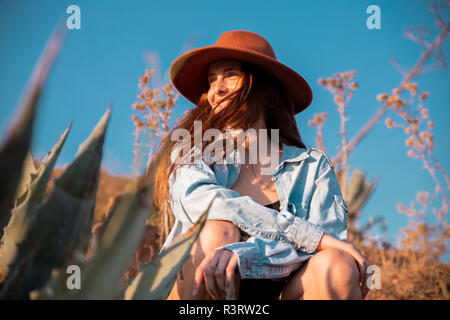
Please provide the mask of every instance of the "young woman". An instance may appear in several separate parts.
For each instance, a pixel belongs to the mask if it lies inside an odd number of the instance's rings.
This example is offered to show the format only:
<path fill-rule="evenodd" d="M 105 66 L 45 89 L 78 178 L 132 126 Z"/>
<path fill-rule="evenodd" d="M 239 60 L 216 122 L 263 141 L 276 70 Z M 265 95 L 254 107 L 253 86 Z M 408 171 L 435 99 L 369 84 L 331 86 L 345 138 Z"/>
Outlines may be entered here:
<path fill-rule="evenodd" d="M 347 235 L 347 211 L 332 163 L 323 151 L 303 144 L 294 116 L 308 107 L 312 100 L 312 92 L 307 82 L 297 73 L 277 60 L 271 45 L 260 35 L 246 31 L 230 31 L 222 34 L 216 44 L 187 52 L 174 61 L 170 71 L 172 82 L 179 92 L 196 105 L 188 111 L 161 145 L 159 151 L 165 157 L 158 171 L 155 187 L 155 199 L 158 206 L 168 203 L 175 217 L 175 223 L 162 248 L 169 246 L 177 235 L 187 232 L 209 207 L 208 219 L 191 251 L 190 257 L 183 266 L 168 299 L 224 299 L 231 282 L 237 279 L 238 298 L 297 299 L 363 299 L 368 291 L 366 284 L 368 262 L 354 246 L 345 242 Z M 212 129 L 228 133 L 234 143 L 212 162 L 205 158 L 206 150 L 211 151 L 212 139 L 204 139 Z M 180 133 L 189 139 L 188 150 L 178 148 Z M 196 159 L 186 154 L 186 150 L 198 155 Z M 250 130 L 258 134 L 244 134 Z"/>

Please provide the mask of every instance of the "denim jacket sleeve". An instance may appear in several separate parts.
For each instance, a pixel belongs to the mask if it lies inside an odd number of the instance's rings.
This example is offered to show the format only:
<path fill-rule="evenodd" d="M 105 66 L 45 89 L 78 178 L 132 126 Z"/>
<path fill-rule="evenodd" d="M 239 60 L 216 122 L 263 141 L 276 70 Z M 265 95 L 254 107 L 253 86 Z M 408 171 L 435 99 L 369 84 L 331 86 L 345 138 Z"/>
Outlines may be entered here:
<path fill-rule="evenodd" d="M 251 237 L 245 242 L 238 242 L 220 247 L 232 251 L 237 255 L 239 272 L 242 278 L 275 278 L 287 276 L 301 265 L 303 261 L 312 256 L 295 248 L 292 244 Z M 347 240 L 347 215 L 348 209 L 342 197 L 341 191 L 332 164 L 324 160 L 319 175 L 315 182 L 315 188 L 311 199 L 309 217 L 315 221 L 324 228 L 325 232 L 343 241 Z"/>
<path fill-rule="evenodd" d="M 169 178 L 169 202 L 175 216 L 186 228 L 190 228 L 198 219 L 212 201 L 208 215 L 208 219 L 229 221 L 252 236 L 291 243 L 309 254 L 315 250 L 323 234 L 323 228 L 313 223 L 294 215 L 288 211 L 279 212 L 259 204 L 248 196 L 242 196 L 237 192 L 219 184 L 212 169 L 200 159 L 198 163 L 182 165 L 176 168 Z"/>
<path fill-rule="evenodd" d="M 328 158 L 325 158 L 320 168 L 320 172 L 315 182 L 315 187 L 311 199 L 309 209 L 309 220 L 314 223 L 322 227 L 326 233 L 331 235 L 340 240 L 345 241 L 347 240 L 347 220 L 348 208 L 343 198 L 339 183 L 332 164 Z"/>

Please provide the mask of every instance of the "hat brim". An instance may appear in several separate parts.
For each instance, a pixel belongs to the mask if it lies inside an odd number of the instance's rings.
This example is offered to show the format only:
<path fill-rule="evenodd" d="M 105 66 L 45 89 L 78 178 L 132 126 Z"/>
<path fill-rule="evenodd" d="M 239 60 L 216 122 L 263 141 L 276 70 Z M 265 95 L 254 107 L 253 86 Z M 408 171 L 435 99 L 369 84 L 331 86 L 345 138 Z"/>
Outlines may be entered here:
<path fill-rule="evenodd" d="M 250 50 L 230 48 L 213 45 L 192 50 L 182 55 L 173 62 L 170 68 L 170 77 L 175 87 L 182 95 L 195 104 L 198 102 L 202 94 L 208 90 L 207 77 L 207 73 L 209 64 L 217 60 L 226 59 L 236 59 L 254 64 L 264 69 L 281 82 L 286 87 L 286 92 L 290 94 L 295 103 L 294 114 L 300 113 L 304 110 L 311 104 L 313 96 L 311 88 L 305 79 L 295 71 L 283 64 L 277 60 Z"/>

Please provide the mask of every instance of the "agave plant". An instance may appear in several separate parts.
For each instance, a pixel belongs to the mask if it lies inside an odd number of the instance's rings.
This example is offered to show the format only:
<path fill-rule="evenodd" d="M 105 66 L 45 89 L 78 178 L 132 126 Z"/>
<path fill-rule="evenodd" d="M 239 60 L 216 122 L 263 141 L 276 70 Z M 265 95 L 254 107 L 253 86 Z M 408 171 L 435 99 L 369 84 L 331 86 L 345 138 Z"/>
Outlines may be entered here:
<path fill-rule="evenodd" d="M 40 93 L 53 60 L 62 42 L 61 32 L 54 32 L 33 74 L 29 88 L 20 107 L 21 111 L 0 150 L 0 220 L 2 232 L 2 247 L 0 287 L 0 299 L 102 299 L 126 298 L 131 299 L 165 299 L 179 269 L 186 259 L 205 222 L 207 210 L 191 231 L 175 240 L 174 245 L 161 252 L 153 262 L 145 266 L 135 279 L 131 281 L 128 288 L 122 286 L 121 278 L 144 234 L 146 222 L 152 207 L 154 176 L 160 160 L 155 159 L 145 175 L 134 180 L 123 195 L 117 198 L 108 215 L 104 232 L 97 246 L 88 259 L 86 254 L 91 238 L 91 231 L 104 142 L 111 111 L 108 109 L 90 135 L 80 147 L 74 161 L 66 166 L 61 176 L 56 180 L 49 196 L 44 197 L 55 163 L 71 128 L 70 124 L 52 150 L 36 169 L 30 150 L 33 125 Z M 71 289 L 67 284 L 67 269 L 75 264 L 81 271 L 81 289 Z"/>
<path fill-rule="evenodd" d="M 346 197 L 345 201 L 348 205 L 348 219 L 349 241 L 362 241 L 365 233 L 377 223 L 380 223 L 384 233 L 386 230 L 386 221 L 381 217 L 377 217 L 373 219 L 364 226 L 360 228 L 357 227 L 357 222 L 360 216 L 361 209 L 367 201 L 370 196 L 373 192 L 378 182 L 379 178 L 376 178 L 375 181 L 369 182 L 364 173 L 358 170 L 354 170 L 345 191 Z M 339 180 L 343 179 L 342 175 L 338 173 Z"/>
<path fill-rule="evenodd" d="M 0 298 L 21 298 L 26 296 L 27 292 L 26 287 L 34 287 L 39 284 L 20 285 L 19 282 L 30 282 L 25 278 L 29 276 L 28 270 L 31 269 L 38 273 L 40 279 L 43 275 L 44 279 L 38 280 L 36 276 L 30 281 L 39 283 L 45 280 L 45 273 L 41 268 L 34 269 L 36 266 L 34 256 L 39 254 L 39 244 L 35 242 L 36 238 L 34 234 L 44 232 L 47 226 L 42 226 L 45 222 L 42 216 L 37 216 L 37 209 L 42 205 L 44 194 L 48 184 L 53 167 L 69 132 L 70 126 L 64 133 L 58 142 L 37 170 L 34 168 L 34 164 L 30 152 L 24 167 L 21 185 L 19 196 L 15 199 L 15 206 L 12 210 L 11 217 L 2 237 L 2 260 L 1 262 L 2 270 Z M 12 290 L 19 291 L 13 294 Z M 19 274 L 18 270 L 22 270 Z"/>
<path fill-rule="evenodd" d="M 68 128 L 53 150 L 41 165 L 37 173 L 31 175 L 31 183 L 25 191 L 16 202 L 18 206 L 13 208 L 11 218 L 4 232 L 2 247 L 3 256 L 2 263 L 2 289 L 0 293 L 1 298 L 26 298 L 29 292 L 45 284 L 49 277 L 52 269 L 60 267 L 64 260 L 69 256 L 74 254 L 76 250 L 86 251 L 90 240 L 90 233 L 94 209 L 96 192 L 99 176 L 102 148 L 110 113 L 108 110 L 90 136 L 80 147 L 76 159 L 66 168 L 61 176 L 56 180 L 52 191 L 47 199 L 43 201 L 45 191 L 50 178 L 51 172 L 68 133 Z"/>
<path fill-rule="evenodd" d="M 148 174 L 134 181 L 123 195 L 117 198 L 108 216 L 106 228 L 93 255 L 88 261 L 84 261 L 80 256 L 76 256 L 66 265 L 77 265 L 81 271 L 81 286 L 80 290 L 69 289 L 66 282 L 66 275 L 61 273 L 52 278 L 47 285 L 39 292 L 33 292 L 33 298 L 40 299 L 161 299 L 167 298 L 169 291 L 173 284 L 177 273 L 186 259 L 205 222 L 208 209 L 194 227 L 187 233 L 177 238 L 172 246 L 163 251 L 150 263 L 142 267 L 141 272 L 130 282 L 128 288 L 121 287 L 121 276 L 125 271 L 136 249 L 144 234 L 146 221 L 150 207 L 154 177 L 154 168 L 158 166 L 158 160 L 155 160 Z"/>

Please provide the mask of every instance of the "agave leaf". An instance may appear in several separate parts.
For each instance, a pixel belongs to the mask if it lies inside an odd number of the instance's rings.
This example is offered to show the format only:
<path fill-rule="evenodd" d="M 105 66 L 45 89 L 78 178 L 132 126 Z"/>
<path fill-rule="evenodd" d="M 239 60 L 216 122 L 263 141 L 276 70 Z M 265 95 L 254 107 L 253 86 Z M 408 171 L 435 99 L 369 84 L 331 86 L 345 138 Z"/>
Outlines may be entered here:
<path fill-rule="evenodd" d="M 91 226 L 95 203 L 95 195 L 98 183 L 103 144 L 110 113 L 109 108 L 85 143 L 81 145 L 76 158 L 65 170 L 59 179 L 55 179 L 55 185 L 47 200 L 35 210 L 34 221 L 27 232 L 23 241 L 17 244 L 17 252 L 9 266 L 11 270 L 17 268 L 21 270 L 20 274 L 13 273 L 5 279 L 4 285 L 0 294 L 0 298 L 27 298 L 30 291 L 41 287 L 47 282 L 52 269 L 60 267 L 64 261 L 80 250 L 82 254 L 88 247 Z"/>
<path fill-rule="evenodd" d="M 162 300 L 167 298 L 175 282 L 177 273 L 181 268 L 183 264 L 189 256 L 192 246 L 197 239 L 200 232 L 206 220 L 207 214 L 212 202 L 196 224 L 185 234 L 178 237 L 171 246 L 161 251 L 159 255 L 151 262 L 147 265 L 141 266 L 141 270 L 127 288 L 125 292 L 125 299 Z"/>
<path fill-rule="evenodd" d="M 349 204 L 349 212 L 353 213 L 358 212 L 367 201 L 369 196 L 373 193 L 376 186 L 380 178 L 376 177 L 371 183 L 366 178 L 364 173 L 356 169 L 352 174 L 349 186 L 347 188 L 347 201 Z"/>
<path fill-rule="evenodd" d="M 2 223 L 0 226 L 2 229 L 9 216 L 10 210 L 13 206 L 14 200 L 17 193 L 24 164 L 27 154 L 31 144 L 32 132 L 36 108 L 37 92 L 32 101 L 27 103 L 12 128 L 9 136 L 0 151 L 0 175 L 2 178 L 0 181 L 0 215 Z"/>
<path fill-rule="evenodd" d="M 146 221 L 149 217 L 149 205 L 153 195 L 153 186 L 155 170 L 160 160 L 156 160 L 152 165 L 152 168 L 145 176 L 135 180 L 128 187 L 124 194 L 117 198 L 108 215 L 107 224 L 103 236 L 89 261 L 77 261 L 75 257 L 69 264 L 77 264 L 81 270 L 81 290 L 69 290 L 66 285 L 65 278 L 62 274 L 52 278 L 47 285 L 38 292 L 33 292 L 33 298 L 40 299 L 114 299 L 121 290 L 123 274 L 128 266 L 133 255 L 144 235 Z"/>
<path fill-rule="evenodd" d="M 19 207 L 23 201 L 32 201 L 37 204 L 42 202 L 49 182 L 51 177 L 52 172 L 60 153 L 64 145 L 71 128 L 72 121 L 60 137 L 55 145 L 52 149 L 46 156 L 42 162 L 37 170 L 35 168 L 34 172 L 30 172 L 29 183 L 26 185 L 28 186 L 24 192 L 16 201 L 15 208 Z M 32 164 L 34 169 L 34 163 L 32 162 L 28 164 L 30 167 Z M 27 181 L 26 176 L 23 180 Z M 30 195 L 28 198 L 28 192 Z M 30 160 L 32 161 L 32 157 Z M 31 158 L 31 152 L 30 155 Z"/>
<path fill-rule="evenodd" d="M 148 206 L 142 200 L 148 197 L 148 189 L 144 190 L 138 190 L 136 181 L 118 200 L 112 208 L 110 213 L 111 217 L 102 238 L 96 251 L 89 261 L 78 264 L 81 270 L 81 290 L 68 290 L 65 284 L 64 277 L 60 276 L 52 280 L 47 287 L 43 289 L 37 297 L 37 299 L 113 299 L 120 288 L 122 275 L 129 263 L 134 251 L 143 237 L 145 229 L 145 223 L 149 214 Z"/>
<path fill-rule="evenodd" d="M 81 198 L 83 197 L 94 198 L 98 182 L 98 177 L 100 173 L 99 169 L 102 156 L 102 152 L 106 131 L 110 116 L 111 110 L 109 107 L 86 141 L 81 144 L 78 150 L 76 158 L 71 165 L 67 167 L 64 174 L 57 180 L 58 185 L 64 190 L 72 194 Z"/>
<path fill-rule="evenodd" d="M 66 256 L 70 256 L 74 248 L 74 237 L 72 234 L 72 229 L 76 224 L 77 214 L 84 214 L 92 210 L 95 201 L 82 201 L 66 193 L 59 188 L 55 187 L 48 201 L 35 212 L 37 218 L 28 232 L 23 242 L 18 244 L 17 248 L 17 252 L 12 263 L 9 267 L 10 271 L 4 281 L 0 297 L 2 299 L 27 299 L 30 291 L 39 288 L 45 284 L 50 276 L 52 269 L 60 267 Z M 63 207 L 64 212 L 61 212 Z"/>
<path fill-rule="evenodd" d="M 33 159 L 32 154 L 30 150 L 28 150 L 23 166 L 22 175 L 20 181 L 18 185 L 17 192 L 15 196 L 15 200 L 14 207 L 19 206 L 25 199 L 28 192 L 29 187 L 36 176 L 36 168 Z"/>
<path fill-rule="evenodd" d="M 55 187 L 59 188 L 66 193 L 76 198 L 80 205 L 80 211 L 75 208 L 71 211 L 67 211 L 67 214 L 73 215 L 73 225 L 66 226 L 69 228 L 68 233 L 65 237 L 69 246 L 73 247 L 78 246 L 82 252 L 86 252 L 91 234 L 91 230 L 95 204 L 95 199 L 99 181 L 103 147 L 111 112 L 109 107 L 88 138 L 80 146 L 75 160 L 67 167 L 62 175 L 55 182 Z M 64 212 L 63 209 L 58 212 Z M 84 206 L 85 210 L 81 210 Z"/>
<path fill-rule="evenodd" d="M 64 144 L 70 129 L 71 125 L 69 125 L 52 150 L 46 157 L 40 166 L 38 170 L 33 172 L 31 168 L 27 171 L 31 173 L 28 179 L 24 178 L 25 181 L 30 181 L 30 183 L 18 201 L 18 206 L 12 210 L 12 215 L 7 227 L 4 230 L 5 234 L 2 240 L 2 249 L 3 257 L 1 262 L 2 268 L 2 277 L 6 277 L 9 271 L 9 266 L 17 255 L 18 245 L 23 242 L 32 225 L 35 221 L 35 210 L 41 204 L 56 161 Z M 33 163 L 31 158 L 28 163 L 29 167 Z M 31 157 L 31 152 L 28 156 Z"/>
<path fill-rule="evenodd" d="M 25 159 L 30 148 L 31 144 L 34 121 L 39 97 L 48 74 L 63 41 L 64 29 L 61 25 L 50 38 L 39 59 L 28 82 L 27 87 L 22 96 L 17 108 L 19 111 L 18 117 L 14 120 L 6 138 L 0 149 L 0 237 L 3 233 L 3 229 L 10 217 L 10 211 L 13 206 L 18 187 L 22 173 Z"/>

